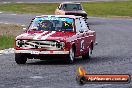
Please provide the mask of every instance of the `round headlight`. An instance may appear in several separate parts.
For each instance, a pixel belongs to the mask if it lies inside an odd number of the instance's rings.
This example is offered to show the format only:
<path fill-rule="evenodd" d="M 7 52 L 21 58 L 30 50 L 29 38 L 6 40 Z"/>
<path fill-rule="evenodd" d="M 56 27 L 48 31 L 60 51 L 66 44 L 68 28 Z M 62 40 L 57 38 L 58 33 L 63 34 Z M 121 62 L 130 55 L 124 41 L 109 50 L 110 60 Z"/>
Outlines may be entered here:
<path fill-rule="evenodd" d="M 61 48 L 64 48 L 65 44 L 64 42 L 60 42 Z"/>
<path fill-rule="evenodd" d="M 17 48 L 18 47 L 22 47 L 25 43 L 25 41 L 23 40 L 17 40 L 16 43 Z"/>

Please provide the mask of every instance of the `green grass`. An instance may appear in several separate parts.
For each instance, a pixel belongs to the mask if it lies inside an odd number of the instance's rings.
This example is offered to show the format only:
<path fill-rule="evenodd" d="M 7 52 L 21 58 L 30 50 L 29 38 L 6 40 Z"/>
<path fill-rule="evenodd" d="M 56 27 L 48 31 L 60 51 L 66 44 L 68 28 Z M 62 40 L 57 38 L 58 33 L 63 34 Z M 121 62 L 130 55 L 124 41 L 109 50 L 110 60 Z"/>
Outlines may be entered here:
<path fill-rule="evenodd" d="M 132 1 L 126 1 L 122 2 L 104 2 L 90 3 L 83 3 L 84 8 L 89 15 L 92 16 L 128 16 L 132 17 Z"/>
<path fill-rule="evenodd" d="M 128 16 L 132 17 L 132 1 L 123 1 L 125 2 L 121 1 L 123 2 L 119 1 L 115 1 L 113 2 L 96 2 L 82 3 L 85 10 L 88 14 L 90 16 L 106 16 L 104 17 L 111 16 Z M 34 13 L 49 14 L 54 14 L 54 12 L 56 8 L 59 4 L 57 3 L 10 3 L 8 4 L 0 4 L 0 11 L 7 11 L 11 12 L 24 13 Z"/>
<path fill-rule="evenodd" d="M 11 36 L 4 35 L 0 36 L 0 49 L 10 48 L 13 47 L 14 43 L 14 37 L 12 36 Z"/>
<path fill-rule="evenodd" d="M 7 24 L 0 24 L 0 51 L 2 49 L 13 48 L 14 46 L 13 47 L 14 43 L 15 37 L 16 36 L 20 34 L 23 33 L 22 26 L 21 25 Z"/>
<path fill-rule="evenodd" d="M 53 14 L 55 10 L 58 5 L 59 4 L 53 3 L 16 3 L 18 4 L 13 3 L 15 4 L 11 3 L 9 4 L 0 4 L 0 10 L 3 11 L 17 12 L 20 13 L 36 13 L 49 14 Z"/>

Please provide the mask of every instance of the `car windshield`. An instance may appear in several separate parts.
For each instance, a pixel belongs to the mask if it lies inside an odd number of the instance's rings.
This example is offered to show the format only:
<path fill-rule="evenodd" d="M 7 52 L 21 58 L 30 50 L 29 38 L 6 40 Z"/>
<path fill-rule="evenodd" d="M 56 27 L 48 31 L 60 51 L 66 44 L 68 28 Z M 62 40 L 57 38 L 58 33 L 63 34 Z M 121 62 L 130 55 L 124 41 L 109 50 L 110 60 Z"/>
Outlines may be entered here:
<path fill-rule="evenodd" d="M 65 11 L 71 11 L 78 10 L 82 10 L 82 8 L 80 4 L 64 4 L 63 7 Z"/>
<path fill-rule="evenodd" d="M 64 31 L 73 32 L 73 18 L 69 18 L 59 17 L 39 17 L 35 18 L 32 22 L 29 27 L 29 30 L 37 30 L 52 31 Z"/>

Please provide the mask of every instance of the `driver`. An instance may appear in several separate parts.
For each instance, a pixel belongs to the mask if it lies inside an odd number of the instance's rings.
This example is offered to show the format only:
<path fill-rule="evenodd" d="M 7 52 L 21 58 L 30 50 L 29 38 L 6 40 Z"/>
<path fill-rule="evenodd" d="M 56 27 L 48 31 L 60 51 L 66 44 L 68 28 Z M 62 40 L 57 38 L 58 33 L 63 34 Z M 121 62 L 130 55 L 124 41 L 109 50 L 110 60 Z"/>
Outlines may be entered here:
<path fill-rule="evenodd" d="M 53 26 L 53 23 L 48 20 L 44 20 L 40 22 L 38 28 L 38 30 L 52 30 Z"/>

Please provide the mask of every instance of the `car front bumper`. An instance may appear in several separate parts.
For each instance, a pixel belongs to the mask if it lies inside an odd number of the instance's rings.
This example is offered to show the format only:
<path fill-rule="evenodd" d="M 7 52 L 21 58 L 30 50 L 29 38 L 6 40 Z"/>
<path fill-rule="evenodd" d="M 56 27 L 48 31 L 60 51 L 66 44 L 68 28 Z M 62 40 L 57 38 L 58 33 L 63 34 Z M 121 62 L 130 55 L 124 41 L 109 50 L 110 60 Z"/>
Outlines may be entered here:
<path fill-rule="evenodd" d="M 15 50 L 15 53 L 25 54 L 38 55 L 50 55 L 54 54 L 52 55 L 56 54 L 58 55 L 61 54 L 59 55 L 63 54 L 61 55 L 65 54 L 69 54 L 69 51 L 44 51 L 30 50 Z"/>

